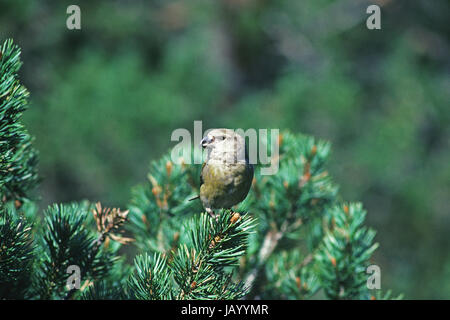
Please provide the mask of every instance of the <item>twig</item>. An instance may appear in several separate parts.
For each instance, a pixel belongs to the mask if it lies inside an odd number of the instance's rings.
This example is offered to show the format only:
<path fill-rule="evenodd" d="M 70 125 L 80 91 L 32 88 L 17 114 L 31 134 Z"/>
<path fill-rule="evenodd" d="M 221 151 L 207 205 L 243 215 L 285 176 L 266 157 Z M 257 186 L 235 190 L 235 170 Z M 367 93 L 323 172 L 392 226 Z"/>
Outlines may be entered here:
<path fill-rule="evenodd" d="M 98 238 L 93 241 L 93 245 L 92 249 L 89 254 L 87 263 L 86 270 L 89 270 L 101 246 L 105 241 L 107 237 L 124 244 L 128 243 L 134 239 L 131 239 L 112 234 L 116 229 L 125 222 L 129 210 L 123 212 L 116 208 L 112 209 L 106 208 L 102 208 L 102 207 L 99 201 L 96 205 L 95 209 L 92 210 L 99 234 Z M 70 300 L 77 289 L 73 288 L 69 290 L 63 300 Z"/>
<path fill-rule="evenodd" d="M 266 235 L 260 250 L 258 254 L 258 261 L 256 265 L 247 275 L 244 281 L 245 286 L 248 290 L 249 294 L 252 290 L 255 282 L 261 268 L 274 251 L 280 241 L 284 235 L 288 227 L 287 220 L 281 226 L 279 231 L 274 230 L 270 230 Z"/>
<path fill-rule="evenodd" d="M 108 232 L 107 231 L 103 231 L 99 236 L 98 238 L 93 241 L 94 246 L 93 247 L 89 254 L 88 259 L 88 265 L 87 269 L 89 269 L 94 259 L 97 254 L 100 247 L 105 240 Z M 69 290 L 64 298 L 64 300 L 68 300 L 72 298 L 73 294 L 78 290 L 77 288 L 73 288 Z"/>

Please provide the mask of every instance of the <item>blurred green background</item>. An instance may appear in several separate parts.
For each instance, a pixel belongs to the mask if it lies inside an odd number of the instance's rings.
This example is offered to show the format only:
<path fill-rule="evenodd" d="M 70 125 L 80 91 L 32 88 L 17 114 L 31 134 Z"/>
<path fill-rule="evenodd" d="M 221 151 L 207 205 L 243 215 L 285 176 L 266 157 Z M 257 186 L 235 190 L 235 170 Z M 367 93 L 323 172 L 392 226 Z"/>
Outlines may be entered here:
<path fill-rule="evenodd" d="M 20 77 L 31 92 L 31 106 L 24 116 L 29 132 L 36 137 L 35 145 L 40 152 L 40 172 L 44 179 L 37 193 L 43 208 L 50 203 L 83 199 L 102 200 L 104 204 L 125 207 L 130 198 L 130 188 L 145 180 L 149 161 L 158 158 L 171 147 L 170 134 L 176 128 L 193 129 L 193 120 L 203 120 L 204 129 L 216 127 L 245 128 L 281 128 L 313 135 L 331 141 L 333 150 L 329 166 L 345 200 L 363 202 L 368 211 L 368 225 L 378 230 L 377 240 L 381 246 L 373 258 L 382 271 L 382 288 L 404 293 L 406 298 L 450 299 L 450 116 L 449 1 L 375 0 L 319 0 L 299 1 L 289 0 L 93 1 L 46 1 L 0 0 L 0 39 L 13 38 L 22 49 L 23 66 Z M 66 28 L 66 7 L 77 3 L 81 8 L 82 29 L 74 32 Z M 366 9 L 369 4 L 380 4 L 382 30 L 367 30 L 366 25 Z"/>

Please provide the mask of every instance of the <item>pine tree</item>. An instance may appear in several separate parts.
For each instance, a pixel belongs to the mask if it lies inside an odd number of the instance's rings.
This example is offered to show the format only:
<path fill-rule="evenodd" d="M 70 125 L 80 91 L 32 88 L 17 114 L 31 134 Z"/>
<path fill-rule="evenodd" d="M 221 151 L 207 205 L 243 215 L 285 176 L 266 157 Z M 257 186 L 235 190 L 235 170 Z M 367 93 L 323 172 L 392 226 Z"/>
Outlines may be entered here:
<path fill-rule="evenodd" d="M 23 196 L 32 188 L 37 184 L 37 152 L 32 148 L 31 141 L 31 137 L 20 122 L 21 114 L 27 109 L 27 99 L 29 94 L 25 87 L 21 85 L 18 79 L 17 73 L 21 65 L 19 49 L 13 45 L 12 41 L 8 39 L 0 48 L 0 160 L 0 190 L 2 194 L 3 202 L 13 199 L 18 199 Z"/>
<path fill-rule="evenodd" d="M 134 189 L 128 211 L 89 203 L 54 204 L 40 215 L 29 193 L 38 183 L 36 150 L 32 146 L 32 139 L 20 122 L 22 113 L 27 107 L 28 92 L 19 82 L 17 73 L 21 65 L 19 48 L 7 39 L 0 49 L 0 148 L 1 152 L 0 165 L 0 299 L 7 299 L 306 299 L 322 294 L 331 299 L 349 299 L 390 298 L 391 294 L 373 293 L 367 288 L 366 269 L 377 246 L 374 241 L 375 231 L 364 226 L 365 212 L 360 203 L 342 203 L 335 184 L 325 168 L 331 145 L 307 136 L 284 132 L 280 137 L 279 173 L 268 176 L 260 175 L 258 168 L 248 198 L 233 210 L 221 210 L 217 220 L 204 213 L 200 201 L 187 201 L 198 193 L 200 165 L 174 164 L 167 155 L 151 164 L 147 183 Z M 131 266 L 119 249 L 132 244 L 139 251 Z M 79 278 L 73 277 L 70 266 L 77 266 Z M 132 238 L 122 235 L 125 228 Z"/>

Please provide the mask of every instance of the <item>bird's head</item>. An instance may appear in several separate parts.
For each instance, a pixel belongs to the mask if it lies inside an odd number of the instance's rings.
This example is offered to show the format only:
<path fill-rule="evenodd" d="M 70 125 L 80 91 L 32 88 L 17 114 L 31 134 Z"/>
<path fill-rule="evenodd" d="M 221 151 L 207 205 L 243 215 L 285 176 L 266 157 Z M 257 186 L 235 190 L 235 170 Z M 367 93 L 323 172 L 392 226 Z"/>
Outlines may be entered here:
<path fill-rule="evenodd" d="M 212 158 L 221 158 L 225 160 L 232 159 L 241 158 L 245 158 L 245 141 L 243 137 L 230 129 L 221 128 L 219 129 L 213 129 L 207 133 L 207 135 L 202 139 L 200 143 L 202 147 L 207 149 Z"/>

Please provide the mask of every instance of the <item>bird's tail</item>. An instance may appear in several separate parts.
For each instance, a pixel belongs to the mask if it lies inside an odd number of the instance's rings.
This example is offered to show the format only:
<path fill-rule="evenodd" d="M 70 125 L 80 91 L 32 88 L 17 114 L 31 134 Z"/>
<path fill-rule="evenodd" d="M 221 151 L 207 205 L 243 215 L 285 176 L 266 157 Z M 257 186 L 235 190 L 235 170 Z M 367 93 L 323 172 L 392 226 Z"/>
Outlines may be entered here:
<path fill-rule="evenodd" d="M 199 194 L 198 196 L 196 196 L 188 200 L 189 201 L 196 200 L 194 199 L 199 199 L 200 198 Z"/>

